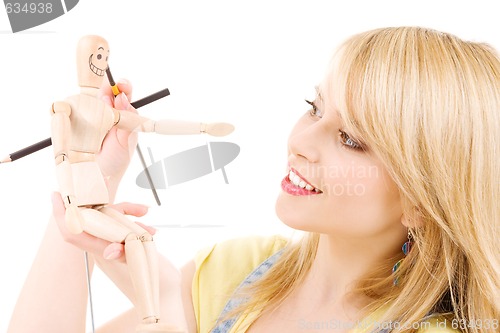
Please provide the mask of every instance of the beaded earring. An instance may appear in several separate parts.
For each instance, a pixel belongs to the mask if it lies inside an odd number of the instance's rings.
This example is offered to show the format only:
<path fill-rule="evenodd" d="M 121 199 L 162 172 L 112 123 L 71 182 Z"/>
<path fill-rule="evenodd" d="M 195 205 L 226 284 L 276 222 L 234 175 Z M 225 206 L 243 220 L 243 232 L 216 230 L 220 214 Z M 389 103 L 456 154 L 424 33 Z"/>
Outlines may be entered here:
<path fill-rule="evenodd" d="M 412 240 L 412 236 L 410 231 L 408 228 L 408 232 L 407 236 L 408 240 L 403 244 L 402 249 L 402 251 L 406 257 L 408 254 L 411 249 L 413 243 Z M 400 266 L 404 259 L 405 258 L 402 258 L 393 266 L 392 270 L 393 276 L 397 270 Z M 395 276 L 393 280 L 393 285 L 396 286 L 398 285 L 398 281 L 399 277 Z"/>

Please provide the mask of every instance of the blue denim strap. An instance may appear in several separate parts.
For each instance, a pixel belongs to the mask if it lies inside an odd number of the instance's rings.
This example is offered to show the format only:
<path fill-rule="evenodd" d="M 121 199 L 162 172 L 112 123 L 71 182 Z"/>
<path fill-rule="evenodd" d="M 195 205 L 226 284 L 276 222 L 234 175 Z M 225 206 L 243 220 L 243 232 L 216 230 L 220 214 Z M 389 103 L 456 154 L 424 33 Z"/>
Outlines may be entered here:
<path fill-rule="evenodd" d="M 235 323 L 238 318 L 234 317 L 224 320 L 222 320 L 229 312 L 249 299 L 245 297 L 238 296 L 238 291 L 242 288 L 256 281 L 265 273 L 270 269 L 282 254 L 282 249 L 271 256 L 263 262 L 253 271 L 247 276 L 243 282 L 239 285 L 234 294 L 234 296 L 229 299 L 219 317 L 217 320 L 217 324 L 211 333 L 228 333 Z"/>

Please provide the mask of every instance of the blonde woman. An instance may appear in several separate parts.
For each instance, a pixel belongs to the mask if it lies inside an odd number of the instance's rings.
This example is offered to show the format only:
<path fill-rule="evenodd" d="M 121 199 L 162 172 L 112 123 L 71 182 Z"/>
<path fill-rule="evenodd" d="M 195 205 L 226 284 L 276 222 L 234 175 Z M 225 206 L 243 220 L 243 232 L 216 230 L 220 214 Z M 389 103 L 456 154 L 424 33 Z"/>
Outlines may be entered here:
<path fill-rule="evenodd" d="M 163 258 L 161 299 L 164 319 L 189 332 L 456 332 L 499 332 L 500 310 L 499 220 L 500 212 L 500 60 L 496 52 L 486 44 L 468 42 L 451 35 L 419 27 L 403 27 L 374 30 L 351 37 L 336 52 L 324 80 L 317 86 L 317 96 L 291 133 L 288 146 L 288 167 L 276 205 L 277 216 L 288 226 L 305 232 L 302 240 L 294 242 L 277 237 L 229 240 L 202 251 L 180 274 Z M 62 237 L 54 221 L 49 224 L 48 233 L 14 312 L 9 332 L 79 332 L 84 330 L 85 287 L 79 250 L 70 243 L 93 253 L 96 261 L 125 294 L 132 295 L 132 287 L 123 272 L 123 247 L 84 235 L 71 236 L 63 229 L 64 208 L 57 197 L 54 204 L 54 216 L 62 232 Z M 131 310 L 101 328 L 98 332 L 132 332 L 138 319 Z M 121 143 L 123 163 L 109 172 L 123 171 L 127 164 L 127 133 L 118 133 L 124 137 L 108 144 Z M 41 313 L 37 309 L 47 301 L 46 294 L 64 296 Z M 117 207 L 135 215 L 145 214 L 144 207 L 128 204 Z M 58 260 L 49 273 L 36 269 L 51 261 L 55 255 Z M 100 163 L 112 165 L 105 149 Z M 68 316 L 64 310 L 72 303 L 77 304 Z M 47 317 L 58 318 L 57 324 L 45 321 Z M 115 189 L 120 175 L 109 182 Z M 28 323 L 22 319 L 28 312 L 32 320 Z M 126 100 L 118 100 L 122 108 L 128 107 Z"/>

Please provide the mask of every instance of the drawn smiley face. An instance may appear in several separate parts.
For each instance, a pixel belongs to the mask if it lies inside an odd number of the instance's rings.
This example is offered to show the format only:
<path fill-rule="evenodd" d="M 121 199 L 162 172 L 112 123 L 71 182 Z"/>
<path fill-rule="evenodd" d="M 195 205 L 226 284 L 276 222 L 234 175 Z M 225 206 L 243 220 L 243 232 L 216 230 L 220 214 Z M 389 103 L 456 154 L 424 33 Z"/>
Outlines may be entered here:
<path fill-rule="evenodd" d="M 108 66 L 109 48 L 107 51 L 103 46 L 99 46 L 96 51 L 89 56 L 89 67 L 92 72 L 98 76 L 104 76 L 105 73 Z"/>
<path fill-rule="evenodd" d="M 77 61 L 78 81 L 79 87 L 86 87 L 97 88 L 101 87 L 104 76 L 108 67 L 108 58 L 110 50 L 108 42 L 102 37 L 95 35 L 88 35 L 81 38 L 78 43 L 77 50 Z"/>

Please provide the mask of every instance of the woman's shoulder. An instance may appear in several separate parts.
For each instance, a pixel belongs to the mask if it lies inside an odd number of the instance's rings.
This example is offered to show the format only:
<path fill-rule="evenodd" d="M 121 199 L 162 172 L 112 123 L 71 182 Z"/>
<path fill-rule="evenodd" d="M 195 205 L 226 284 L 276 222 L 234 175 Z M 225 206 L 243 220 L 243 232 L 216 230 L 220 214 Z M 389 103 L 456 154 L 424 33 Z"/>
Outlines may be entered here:
<path fill-rule="evenodd" d="M 288 240 L 281 236 L 251 236 L 226 240 L 215 244 L 200 251 L 195 257 L 196 270 L 193 279 L 192 290 L 192 297 L 198 328 L 200 332 L 208 331 L 214 324 L 230 297 L 242 282 L 265 260 L 286 246 Z"/>
<path fill-rule="evenodd" d="M 197 270 L 211 268 L 218 270 L 228 268 L 233 269 L 244 268 L 253 269 L 263 261 L 273 254 L 282 249 L 287 243 L 287 239 L 278 235 L 272 236 L 250 236 L 230 239 L 217 243 L 202 250 L 195 256 L 195 261 Z"/>

